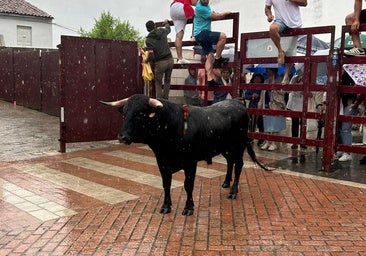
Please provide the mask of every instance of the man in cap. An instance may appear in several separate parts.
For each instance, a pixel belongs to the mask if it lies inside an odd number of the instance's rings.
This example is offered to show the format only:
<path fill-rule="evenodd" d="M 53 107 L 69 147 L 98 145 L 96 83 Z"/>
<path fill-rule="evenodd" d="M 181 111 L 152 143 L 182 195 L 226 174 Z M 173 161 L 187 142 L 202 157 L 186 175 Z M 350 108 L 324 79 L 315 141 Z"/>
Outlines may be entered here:
<path fill-rule="evenodd" d="M 172 70 L 173 70 L 174 62 L 168 42 L 167 36 L 171 31 L 171 29 L 168 20 L 164 20 L 164 27 L 156 28 L 155 23 L 150 19 L 146 24 L 146 28 L 149 33 L 146 38 L 146 45 L 147 49 L 153 51 L 154 72 L 155 80 L 156 98 L 161 98 L 168 99 L 170 87 Z"/>

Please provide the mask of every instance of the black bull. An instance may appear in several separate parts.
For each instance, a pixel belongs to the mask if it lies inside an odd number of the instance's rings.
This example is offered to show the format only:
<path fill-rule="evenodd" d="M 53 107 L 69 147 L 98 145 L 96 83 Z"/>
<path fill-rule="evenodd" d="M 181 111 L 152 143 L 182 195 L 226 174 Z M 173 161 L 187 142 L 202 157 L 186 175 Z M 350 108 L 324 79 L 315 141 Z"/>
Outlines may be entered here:
<path fill-rule="evenodd" d="M 235 178 L 228 197 L 234 200 L 237 196 L 239 180 L 243 165 L 243 156 L 245 148 L 253 161 L 263 168 L 267 170 L 257 159 L 247 136 L 249 118 L 244 105 L 236 100 L 226 100 L 207 107 L 182 106 L 163 99 L 156 100 L 143 95 L 134 95 L 129 98 L 113 102 L 100 102 L 110 106 L 118 107 L 124 118 L 124 122 L 119 135 L 119 141 L 128 144 L 135 142 L 147 144 L 154 152 L 162 178 L 165 197 L 160 212 L 165 214 L 171 212 L 171 196 L 170 192 L 173 173 L 183 169 L 185 174 L 184 187 L 188 197 L 182 215 L 192 215 L 194 210 L 193 191 L 197 166 L 197 162 L 203 160 L 210 164 L 214 156 L 221 154 L 227 159 L 227 172 L 222 187 L 228 188 L 232 179 L 232 171 L 235 166 Z"/>

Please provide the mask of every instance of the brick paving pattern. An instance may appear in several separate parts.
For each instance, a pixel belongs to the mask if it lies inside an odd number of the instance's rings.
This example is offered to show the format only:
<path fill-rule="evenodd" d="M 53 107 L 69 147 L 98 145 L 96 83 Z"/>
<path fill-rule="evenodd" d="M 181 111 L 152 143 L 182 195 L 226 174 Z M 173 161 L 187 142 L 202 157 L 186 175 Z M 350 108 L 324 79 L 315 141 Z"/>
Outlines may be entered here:
<path fill-rule="evenodd" d="M 266 172 L 254 167 L 248 159 L 241 180 L 239 197 L 235 200 L 227 200 L 228 191 L 220 187 L 225 175 L 225 166 L 218 157 L 210 167 L 200 162 L 201 172 L 214 170 L 222 174 L 207 178 L 198 174 L 194 190 L 195 212 L 193 216 L 185 217 L 181 215 L 185 200 L 185 193 L 182 185 L 183 173 L 174 174 L 175 185 L 172 190 L 173 208 L 172 213 L 165 215 L 158 214 L 163 198 L 158 168 L 149 162 L 154 154 L 143 145 L 136 144 L 131 146 L 120 145 L 101 149 L 70 153 L 2 164 L 0 168 L 1 196 L 1 208 L 0 255 L 275 255 L 366 255 L 366 230 L 365 215 L 366 190 L 362 186 L 349 186 L 310 177 L 300 177 L 277 172 Z M 117 157 L 125 152 L 131 159 Z M 136 161 L 136 155 L 140 156 L 141 161 Z M 262 157 L 264 161 L 271 161 Z"/>
<path fill-rule="evenodd" d="M 366 185 L 293 172 L 284 168 L 269 173 L 259 169 L 246 158 L 245 166 L 240 183 L 240 190 L 236 200 L 227 199 L 228 190 L 221 188 L 226 168 L 222 157 L 216 157 L 212 165 L 200 163 L 194 191 L 195 211 L 193 216 L 186 217 L 181 215 L 186 198 L 183 186 L 184 174 L 180 172 L 173 175 L 174 181 L 172 191 L 173 208 L 171 214 L 161 215 L 159 211 L 163 198 L 160 175 L 151 151 L 142 144 L 124 145 L 104 145 L 93 150 L 89 146 L 83 150 L 62 154 L 47 151 L 39 157 L 12 158 L 0 161 L 0 255 L 194 255 L 366 255 Z M 269 165 L 286 160 L 289 156 L 286 152 L 278 153 L 258 151 L 259 159 Z"/>

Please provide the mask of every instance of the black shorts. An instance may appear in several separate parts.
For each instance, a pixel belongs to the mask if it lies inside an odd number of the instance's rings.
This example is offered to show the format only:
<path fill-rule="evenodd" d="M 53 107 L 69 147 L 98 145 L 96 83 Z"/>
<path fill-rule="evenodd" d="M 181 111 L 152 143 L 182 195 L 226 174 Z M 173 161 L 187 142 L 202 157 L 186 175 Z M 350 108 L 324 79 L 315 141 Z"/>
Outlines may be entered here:
<path fill-rule="evenodd" d="M 363 9 L 362 11 L 361 9 L 360 20 L 361 25 L 362 23 L 366 23 L 366 9 Z"/>

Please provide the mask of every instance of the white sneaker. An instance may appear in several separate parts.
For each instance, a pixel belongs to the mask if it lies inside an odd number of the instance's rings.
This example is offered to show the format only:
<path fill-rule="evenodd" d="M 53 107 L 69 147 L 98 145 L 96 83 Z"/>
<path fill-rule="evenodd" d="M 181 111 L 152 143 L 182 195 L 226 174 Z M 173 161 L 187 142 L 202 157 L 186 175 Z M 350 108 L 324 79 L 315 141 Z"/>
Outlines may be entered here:
<path fill-rule="evenodd" d="M 190 61 L 189 61 L 185 59 L 180 59 L 176 62 L 179 64 L 190 64 Z"/>
<path fill-rule="evenodd" d="M 351 154 L 347 153 L 345 153 L 342 155 L 343 156 L 339 158 L 338 161 L 343 162 L 347 161 L 351 161 L 352 159 L 352 158 Z"/>
<path fill-rule="evenodd" d="M 338 151 L 334 154 L 334 158 L 333 156 L 334 159 L 339 159 L 341 157 L 343 157 L 341 156 L 345 153 Z"/>
<path fill-rule="evenodd" d="M 344 53 L 345 55 L 354 56 L 364 56 L 365 54 L 365 50 L 361 48 L 353 47 L 355 48 L 353 48 L 349 50 L 345 50 Z"/>
<path fill-rule="evenodd" d="M 265 150 L 268 149 L 269 145 L 266 141 L 260 148 L 261 150 Z"/>
<path fill-rule="evenodd" d="M 269 148 L 268 149 L 269 151 L 273 151 L 277 149 L 278 148 L 276 144 L 271 144 Z"/>

